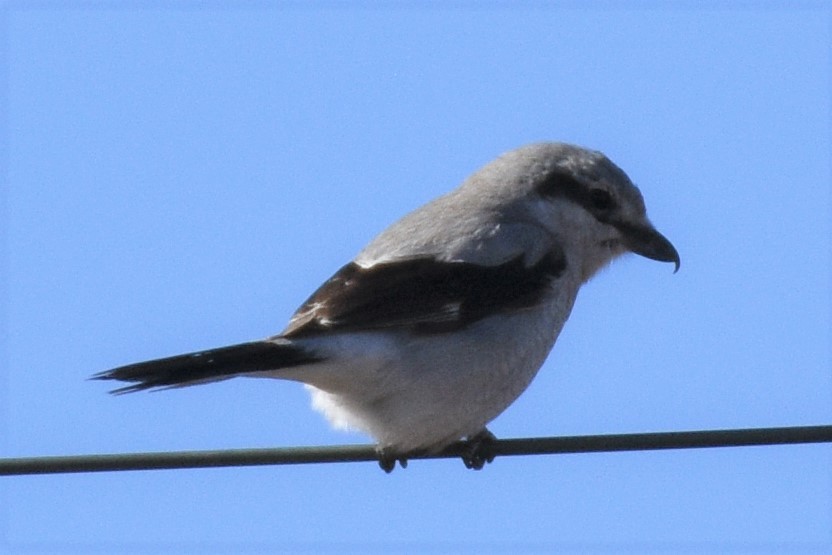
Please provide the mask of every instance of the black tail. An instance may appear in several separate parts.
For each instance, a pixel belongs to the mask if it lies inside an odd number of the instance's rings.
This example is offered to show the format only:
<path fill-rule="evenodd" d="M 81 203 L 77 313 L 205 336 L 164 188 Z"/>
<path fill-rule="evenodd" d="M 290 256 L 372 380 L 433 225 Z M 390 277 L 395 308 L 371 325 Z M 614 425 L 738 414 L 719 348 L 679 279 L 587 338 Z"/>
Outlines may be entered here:
<path fill-rule="evenodd" d="M 110 393 L 120 394 L 156 388 L 167 388 L 225 379 L 242 374 L 279 369 L 317 361 L 322 359 L 297 346 L 287 342 L 257 341 L 127 365 L 94 375 L 91 379 L 104 380 L 116 380 L 134 383 L 114 390 Z"/>

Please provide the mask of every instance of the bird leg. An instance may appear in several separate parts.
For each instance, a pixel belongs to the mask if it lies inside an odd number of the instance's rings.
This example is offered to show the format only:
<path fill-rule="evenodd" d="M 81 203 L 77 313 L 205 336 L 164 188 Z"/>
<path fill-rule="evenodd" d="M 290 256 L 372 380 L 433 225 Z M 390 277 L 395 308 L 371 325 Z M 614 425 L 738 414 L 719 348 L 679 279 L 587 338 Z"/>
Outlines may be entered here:
<path fill-rule="evenodd" d="M 396 468 L 397 461 L 403 469 L 407 467 L 408 461 L 406 457 L 382 448 L 378 449 L 379 464 L 380 468 L 389 474 Z"/>
<path fill-rule="evenodd" d="M 493 447 L 497 439 L 488 429 L 485 428 L 476 434 L 458 443 L 458 452 L 467 469 L 480 470 L 487 464 L 492 462 L 496 456 L 493 452 Z M 395 469 L 397 462 L 404 470 L 408 463 L 407 455 L 385 448 L 377 448 L 379 467 L 389 474 Z M 414 452 L 410 455 L 419 454 Z"/>
<path fill-rule="evenodd" d="M 492 463 L 496 455 L 493 452 L 493 447 L 497 439 L 486 427 L 481 431 L 462 442 L 461 457 L 467 469 L 480 470 L 488 463 Z"/>

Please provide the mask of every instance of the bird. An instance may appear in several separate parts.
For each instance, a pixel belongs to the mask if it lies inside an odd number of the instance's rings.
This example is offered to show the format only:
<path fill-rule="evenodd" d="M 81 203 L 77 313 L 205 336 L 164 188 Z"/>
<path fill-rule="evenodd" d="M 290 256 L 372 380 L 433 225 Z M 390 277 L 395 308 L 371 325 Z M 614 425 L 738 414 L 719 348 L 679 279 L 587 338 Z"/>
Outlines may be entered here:
<path fill-rule="evenodd" d="M 437 453 L 458 442 L 467 445 L 461 456 L 467 468 L 480 469 L 494 458 L 490 449 L 496 438 L 486 427 L 524 392 L 546 360 L 570 314 L 581 286 L 617 257 L 629 252 L 657 261 L 681 264 L 676 247 L 649 222 L 642 194 L 623 171 L 601 152 L 563 142 L 540 142 L 507 151 L 468 177 L 460 186 L 402 217 L 381 233 L 317 289 L 292 315 L 285 330 L 265 339 L 126 365 L 96 374 L 92 379 L 126 382 L 115 394 L 195 385 L 238 377 L 275 378 L 303 383 L 311 394 L 312 405 L 336 428 L 362 431 L 375 440 L 380 466 L 388 472 L 415 454 Z"/>

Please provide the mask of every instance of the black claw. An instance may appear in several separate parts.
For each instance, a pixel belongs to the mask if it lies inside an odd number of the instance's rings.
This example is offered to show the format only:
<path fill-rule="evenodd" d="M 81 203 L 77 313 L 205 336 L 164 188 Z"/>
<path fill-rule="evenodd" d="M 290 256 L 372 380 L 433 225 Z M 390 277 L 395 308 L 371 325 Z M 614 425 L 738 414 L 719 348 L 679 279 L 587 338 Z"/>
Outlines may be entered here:
<path fill-rule="evenodd" d="M 389 458 L 379 457 L 379 465 L 382 470 L 389 474 L 395 469 L 396 463 L 396 458 Z"/>
<path fill-rule="evenodd" d="M 403 469 L 407 467 L 408 461 L 406 457 L 401 456 L 386 452 L 383 450 L 379 450 L 379 465 L 382 470 L 389 474 L 396 468 L 397 461 Z"/>
<path fill-rule="evenodd" d="M 493 448 L 496 438 L 489 430 L 485 429 L 464 441 L 461 457 L 467 469 L 480 470 L 487 464 L 494 460 L 495 456 L 493 452 Z"/>
<path fill-rule="evenodd" d="M 496 455 L 494 449 L 497 439 L 489 430 L 483 429 L 478 433 L 452 446 L 453 451 L 459 454 L 467 469 L 480 470 L 493 461 Z M 384 448 L 378 448 L 378 463 L 380 468 L 389 474 L 396 468 L 397 462 L 403 469 L 407 468 L 408 460 L 406 456 Z M 418 451 L 409 453 L 411 455 L 419 455 L 423 453 Z"/>

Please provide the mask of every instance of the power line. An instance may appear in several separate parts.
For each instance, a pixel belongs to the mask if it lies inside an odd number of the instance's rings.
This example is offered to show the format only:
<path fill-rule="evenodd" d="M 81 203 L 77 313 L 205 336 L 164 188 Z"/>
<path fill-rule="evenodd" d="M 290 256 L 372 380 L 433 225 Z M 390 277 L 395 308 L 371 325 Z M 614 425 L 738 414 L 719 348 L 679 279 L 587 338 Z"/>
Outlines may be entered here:
<path fill-rule="evenodd" d="M 374 447 L 369 445 L 343 445 L 301 447 L 141 453 L 11 458 L 0 459 L 0 475 L 21 475 L 143 470 L 321 463 L 378 461 L 378 455 Z M 490 453 L 496 457 L 504 456 L 557 454 L 728 447 L 818 443 L 832 443 L 832 425 L 813 426 L 695 431 L 510 439 L 496 440 L 490 446 Z M 467 445 L 462 441 L 437 454 L 408 456 L 409 460 L 459 457 Z"/>

